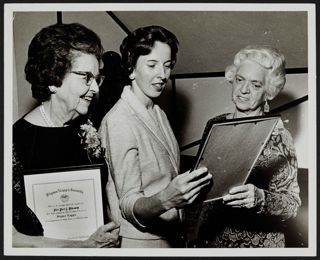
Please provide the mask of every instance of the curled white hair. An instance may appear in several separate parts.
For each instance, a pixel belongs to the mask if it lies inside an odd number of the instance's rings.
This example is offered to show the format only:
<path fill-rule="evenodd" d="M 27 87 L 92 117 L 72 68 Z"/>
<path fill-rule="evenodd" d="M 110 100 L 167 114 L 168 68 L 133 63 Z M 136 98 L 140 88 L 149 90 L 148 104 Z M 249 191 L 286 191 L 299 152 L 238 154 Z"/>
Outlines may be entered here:
<path fill-rule="evenodd" d="M 270 72 L 267 74 L 266 79 L 265 89 L 268 99 L 270 100 L 277 96 L 284 86 L 286 81 L 285 72 L 285 59 L 284 55 L 280 53 L 277 49 L 265 46 L 247 46 L 239 51 L 235 56 L 233 64 L 227 67 L 225 71 L 225 77 L 229 82 L 233 82 L 238 69 L 241 63 L 246 60 L 251 60 L 256 62 L 266 69 Z"/>

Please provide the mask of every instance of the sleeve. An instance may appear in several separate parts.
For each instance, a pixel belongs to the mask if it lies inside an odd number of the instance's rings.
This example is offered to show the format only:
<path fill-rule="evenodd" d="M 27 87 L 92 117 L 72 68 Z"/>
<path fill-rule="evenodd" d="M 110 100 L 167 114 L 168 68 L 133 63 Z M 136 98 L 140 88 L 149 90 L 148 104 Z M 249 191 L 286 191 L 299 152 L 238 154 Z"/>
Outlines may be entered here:
<path fill-rule="evenodd" d="M 300 189 L 297 180 L 297 160 L 292 138 L 289 132 L 285 128 L 280 127 L 272 134 L 261 156 L 263 157 L 262 163 L 266 168 L 269 174 L 271 175 L 269 184 L 267 189 L 264 189 L 265 199 L 260 208 L 260 213 L 267 215 L 280 216 L 283 221 L 292 217 L 295 217 L 298 209 L 301 204 L 301 201 L 299 195 Z"/>
<path fill-rule="evenodd" d="M 115 187 L 119 200 L 119 204 L 122 216 L 128 221 L 141 227 L 145 227 L 134 216 L 133 208 L 135 203 L 139 198 L 144 197 L 143 189 L 141 191 L 141 173 L 139 159 L 139 154 L 137 142 L 131 127 L 127 120 L 118 118 L 113 120 L 107 120 L 107 130 L 109 149 L 109 153 L 107 153 L 107 159 L 111 167 L 111 172 Z"/>
<path fill-rule="evenodd" d="M 12 172 L 13 176 L 12 181 L 12 223 L 16 230 L 24 234 L 36 236 L 43 236 L 44 231 L 40 222 L 37 217 L 30 208 L 26 205 L 25 198 L 21 184 L 21 176 L 20 174 L 23 169 L 22 164 L 19 159 L 14 144 L 12 149 Z"/>

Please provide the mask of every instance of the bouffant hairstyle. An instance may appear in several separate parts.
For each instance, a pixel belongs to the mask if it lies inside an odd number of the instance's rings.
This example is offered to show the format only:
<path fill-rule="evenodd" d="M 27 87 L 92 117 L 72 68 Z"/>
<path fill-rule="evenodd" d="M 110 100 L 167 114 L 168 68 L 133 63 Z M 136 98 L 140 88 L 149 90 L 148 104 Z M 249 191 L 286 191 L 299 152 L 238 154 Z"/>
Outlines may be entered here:
<path fill-rule="evenodd" d="M 168 44 L 171 49 L 171 68 L 173 68 L 176 62 L 179 42 L 174 34 L 168 30 L 160 26 L 152 25 L 153 26 L 142 27 L 137 29 L 127 36 L 123 41 L 120 47 L 120 51 L 121 53 L 123 66 L 126 70 L 127 76 L 131 74 L 134 68 L 139 57 L 143 55 L 148 55 L 152 50 L 156 41 Z"/>
<path fill-rule="evenodd" d="M 266 77 L 266 82 L 265 89 L 268 99 L 271 100 L 276 96 L 277 96 L 284 86 L 286 81 L 285 74 L 285 59 L 284 55 L 280 53 L 277 49 L 266 46 L 247 46 L 239 51 L 235 56 L 233 64 L 227 67 L 225 73 L 225 77 L 229 82 L 233 82 L 234 79 L 239 67 L 242 62 L 249 59 L 256 62 L 269 71 Z"/>
<path fill-rule="evenodd" d="M 28 59 L 25 68 L 25 73 L 26 79 L 32 86 L 32 94 L 34 98 L 40 101 L 46 101 L 52 96 L 48 86 L 52 86 L 60 87 L 67 72 L 71 70 L 73 60 L 79 52 L 89 54 L 95 55 L 100 63 L 103 52 L 103 48 L 99 36 L 91 30 L 81 24 L 75 23 L 69 24 L 55 24 L 44 28 L 39 32 L 35 36 L 30 43 L 28 51 Z"/>

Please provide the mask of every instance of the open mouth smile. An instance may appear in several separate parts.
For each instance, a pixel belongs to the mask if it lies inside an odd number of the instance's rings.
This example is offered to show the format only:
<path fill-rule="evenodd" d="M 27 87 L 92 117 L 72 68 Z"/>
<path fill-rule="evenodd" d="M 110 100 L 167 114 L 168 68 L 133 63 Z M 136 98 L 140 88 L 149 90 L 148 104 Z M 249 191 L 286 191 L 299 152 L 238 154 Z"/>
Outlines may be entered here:
<path fill-rule="evenodd" d="M 151 84 L 157 89 L 155 90 L 161 90 L 165 87 L 165 83 L 163 82 L 161 83 L 155 83 Z"/>
<path fill-rule="evenodd" d="M 93 97 L 91 96 L 83 96 L 80 98 L 90 103 L 92 101 Z"/>

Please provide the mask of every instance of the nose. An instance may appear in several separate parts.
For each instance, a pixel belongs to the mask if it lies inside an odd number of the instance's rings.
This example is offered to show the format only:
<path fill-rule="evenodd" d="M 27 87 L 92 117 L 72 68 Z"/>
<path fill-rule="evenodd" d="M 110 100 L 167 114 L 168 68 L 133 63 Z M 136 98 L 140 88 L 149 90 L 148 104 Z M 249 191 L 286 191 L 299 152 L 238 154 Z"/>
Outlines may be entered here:
<path fill-rule="evenodd" d="M 89 90 L 90 90 L 95 93 L 99 92 L 99 87 L 95 79 L 94 79 L 91 84 Z"/>
<path fill-rule="evenodd" d="M 158 69 L 159 75 L 159 76 L 161 79 L 165 79 L 165 68 L 162 64 L 160 67 L 159 65 L 159 71 Z"/>
<path fill-rule="evenodd" d="M 250 91 L 249 87 L 249 83 L 246 79 L 241 86 L 240 91 L 243 93 L 248 93 Z"/>

